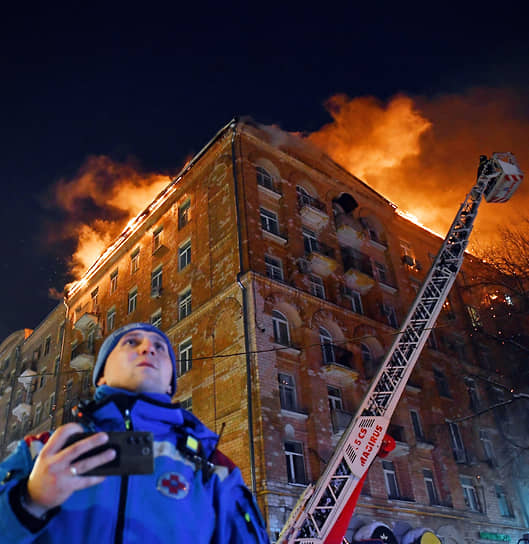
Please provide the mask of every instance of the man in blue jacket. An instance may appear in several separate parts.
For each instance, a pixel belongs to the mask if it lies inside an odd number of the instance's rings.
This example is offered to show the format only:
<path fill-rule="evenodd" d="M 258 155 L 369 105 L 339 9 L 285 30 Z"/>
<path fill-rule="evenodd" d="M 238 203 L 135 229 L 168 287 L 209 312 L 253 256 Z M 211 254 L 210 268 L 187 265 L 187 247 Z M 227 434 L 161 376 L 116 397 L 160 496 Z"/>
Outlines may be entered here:
<path fill-rule="evenodd" d="M 116 330 L 103 342 L 94 368 L 93 381 L 97 387 L 94 400 L 83 407 L 79 423 L 69 423 L 57 429 L 51 436 L 47 433 L 21 441 L 16 451 L 0 465 L 0 540 L 5 543 L 66 543 L 70 544 L 145 543 L 153 544 L 170 543 L 268 543 L 268 537 L 256 503 L 244 484 L 239 469 L 216 449 L 218 436 L 205 427 L 197 418 L 169 400 L 176 389 L 176 360 L 170 341 L 160 330 L 148 324 L 134 323 Z M 90 476 L 83 474 L 114 459 L 115 451 L 110 449 L 79 460 L 79 456 L 108 441 L 107 431 L 133 431 L 152 431 L 154 438 L 155 471 L 150 475 Z M 66 447 L 67 437 L 84 430 L 96 431 L 91 436 Z M 195 447 L 193 456 L 182 445 L 191 442 Z"/>

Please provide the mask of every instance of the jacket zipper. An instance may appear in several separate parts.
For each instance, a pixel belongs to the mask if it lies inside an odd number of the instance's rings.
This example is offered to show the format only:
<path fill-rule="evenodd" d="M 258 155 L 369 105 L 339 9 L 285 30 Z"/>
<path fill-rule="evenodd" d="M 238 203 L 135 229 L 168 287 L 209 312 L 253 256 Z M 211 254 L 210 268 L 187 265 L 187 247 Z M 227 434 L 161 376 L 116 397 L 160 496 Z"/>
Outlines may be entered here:
<path fill-rule="evenodd" d="M 129 476 L 125 475 L 121 477 L 120 492 L 118 511 L 118 515 L 115 534 L 115 544 L 123 544 L 123 538 L 125 518 L 125 512 L 128 489 Z M 126 409 L 124 413 L 124 420 L 125 428 L 128 432 L 133 430 L 132 422 L 130 416 L 130 410 Z"/>

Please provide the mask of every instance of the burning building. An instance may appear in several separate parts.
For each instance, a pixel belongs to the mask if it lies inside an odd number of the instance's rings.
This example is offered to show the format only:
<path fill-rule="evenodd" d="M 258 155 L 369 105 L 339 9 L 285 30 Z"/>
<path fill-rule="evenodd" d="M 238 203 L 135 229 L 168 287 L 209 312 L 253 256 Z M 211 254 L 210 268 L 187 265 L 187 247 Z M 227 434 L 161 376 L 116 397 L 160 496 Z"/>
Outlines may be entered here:
<path fill-rule="evenodd" d="M 169 336 L 177 353 L 179 370 L 178 390 L 174 398 L 222 436 L 220 448 L 240 466 L 246 481 L 256 494 L 273 539 L 278 534 L 303 487 L 320 476 L 419 288 L 442 239 L 401 216 L 395 206 L 310 143 L 276 129 L 245 121 L 231 122 L 220 131 L 106 249 L 80 279 L 69 287 L 67 299 L 31 334 L 14 333 L 0 345 L 0 361 L 4 361 L 4 382 L 39 383 L 41 371 L 50 390 L 36 386 L 31 401 L 5 386 L 1 400 L 7 416 L 2 443 L 5 454 L 22 431 L 9 426 L 25 404 L 23 432 L 68 422 L 71 406 L 90 395 L 90 377 L 98 346 L 113 329 L 130 322 L 151 321 Z M 398 531 L 404 525 L 430 528 L 447 544 L 492 539 L 517 540 L 527 522 L 527 475 L 517 468 L 516 447 L 507 439 L 517 434 L 517 412 L 502 403 L 516 383 L 515 370 L 521 358 L 519 348 L 502 345 L 494 335 L 486 334 L 480 321 L 482 296 L 469 288 L 473 268 L 483 264 L 470 258 L 452 290 L 392 420 L 390 433 L 396 441 L 395 451 L 371 466 L 350 530 L 376 522 Z M 15 351 L 32 353 L 39 344 L 48 359 L 25 361 Z M 37 417 L 36 395 L 40 390 L 49 402 Z M 497 409 L 478 414 L 491 404 L 500 404 Z"/>

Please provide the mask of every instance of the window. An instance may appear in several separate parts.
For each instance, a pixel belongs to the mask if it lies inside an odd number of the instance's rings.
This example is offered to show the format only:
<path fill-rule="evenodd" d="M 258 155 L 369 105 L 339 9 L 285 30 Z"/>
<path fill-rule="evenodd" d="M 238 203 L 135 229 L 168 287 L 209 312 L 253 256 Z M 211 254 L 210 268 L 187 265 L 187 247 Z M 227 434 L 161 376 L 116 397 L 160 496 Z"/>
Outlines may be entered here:
<path fill-rule="evenodd" d="M 296 400 L 295 386 L 293 377 L 287 374 L 279 373 L 278 378 L 280 401 L 281 408 L 285 410 L 295 411 L 297 405 Z"/>
<path fill-rule="evenodd" d="M 290 341 L 289 324 L 287 318 L 281 313 L 275 310 L 272 313 L 273 329 L 274 335 L 274 339 L 276 343 L 286 346 L 290 346 Z"/>
<path fill-rule="evenodd" d="M 427 492 L 429 500 L 429 505 L 434 505 L 439 504 L 439 500 L 437 491 L 432 471 L 428 469 L 423 469 L 423 474 L 425 485 Z"/>
<path fill-rule="evenodd" d="M 470 378 L 464 378 L 465 383 L 469 397 L 470 404 L 470 408 L 475 411 L 478 411 L 480 407 L 480 403 L 478 393 L 477 386 L 474 380 Z"/>
<path fill-rule="evenodd" d="M 118 282 L 118 269 L 115 269 L 110 275 L 110 294 L 112 294 L 117 290 Z"/>
<path fill-rule="evenodd" d="M 163 242 L 163 227 L 161 226 L 156 229 L 153 233 L 153 241 L 152 252 L 154 253 L 162 246 Z"/>
<path fill-rule="evenodd" d="M 419 413 L 418 412 L 414 410 L 410 410 L 410 414 L 415 436 L 418 441 L 423 441 L 424 439 L 424 435 L 422 425 L 420 419 Z"/>
<path fill-rule="evenodd" d="M 109 309 L 107 313 L 107 332 L 114 330 L 116 323 L 116 311 L 114 306 L 113 308 Z"/>
<path fill-rule="evenodd" d="M 390 326 L 394 328 L 398 328 L 398 323 L 395 309 L 392 305 L 384 303 L 382 305 L 382 309 L 387 321 Z"/>
<path fill-rule="evenodd" d="M 288 441 L 285 444 L 285 452 L 287 469 L 288 483 L 306 484 L 306 477 L 302 444 L 298 442 Z"/>
<path fill-rule="evenodd" d="M 44 356 L 48 355 L 50 351 L 51 341 L 51 336 L 48 336 L 45 341 L 44 350 Z"/>
<path fill-rule="evenodd" d="M 192 309 L 192 297 L 191 290 L 190 288 L 185 291 L 179 295 L 179 320 L 183 319 L 191 313 Z"/>
<path fill-rule="evenodd" d="M 128 294 L 128 314 L 132 313 L 136 310 L 137 304 L 137 298 L 138 292 L 137 288 L 132 289 Z"/>
<path fill-rule="evenodd" d="M 283 281 L 283 273 L 281 260 L 271 256 L 265 255 L 265 259 L 266 275 L 270 278 L 281 281 Z"/>
<path fill-rule="evenodd" d="M 448 423 L 450 435 L 451 444 L 453 452 L 454 458 L 458 463 L 462 463 L 466 462 L 466 454 L 463 441 L 460 432 L 458 425 L 455 423 Z"/>
<path fill-rule="evenodd" d="M 260 208 L 260 212 L 261 224 L 263 230 L 274 234 L 279 235 L 279 225 L 277 215 L 273 212 L 267 210 L 263 208 Z"/>
<path fill-rule="evenodd" d="M 46 381 L 47 368 L 46 367 L 42 367 L 40 371 L 40 376 L 38 386 L 39 389 L 43 387 L 45 385 Z"/>
<path fill-rule="evenodd" d="M 192 397 L 188 397 L 188 398 L 182 400 L 180 403 L 181 408 L 182 408 L 190 412 L 192 412 Z"/>
<path fill-rule="evenodd" d="M 327 386 L 328 394 L 328 399 L 330 410 L 333 411 L 337 410 L 342 411 L 343 409 L 342 395 L 340 390 L 337 388 L 329 385 Z"/>
<path fill-rule="evenodd" d="M 474 329 L 480 329 L 482 328 L 482 324 L 479 312 L 475 307 L 470 306 L 466 306 L 466 308 L 471 324 Z"/>
<path fill-rule="evenodd" d="M 387 274 L 387 270 L 385 265 L 381 263 L 377 262 L 374 263 L 376 272 L 376 276 L 379 282 L 386 284 L 389 284 Z"/>
<path fill-rule="evenodd" d="M 319 331 L 320 337 L 320 344 L 322 352 L 322 360 L 323 364 L 332 364 L 336 362 L 334 347 L 332 337 L 328 331 L 324 328 L 320 327 Z"/>
<path fill-rule="evenodd" d="M 501 389 L 495 387 L 491 389 L 491 391 L 494 405 L 499 405 L 494 408 L 495 417 L 505 424 L 510 423 L 510 416 L 506 405 L 501 403 L 505 403 L 505 392 Z"/>
<path fill-rule="evenodd" d="M 161 309 L 151 315 L 150 321 L 153 326 L 159 328 L 161 328 L 162 320 L 162 313 Z"/>
<path fill-rule="evenodd" d="M 310 275 L 310 290 L 311 294 L 321 299 L 325 299 L 325 290 L 324 286 L 323 281 L 320 277 L 314 275 Z"/>
<path fill-rule="evenodd" d="M 318 240 L 316 235 L 313 231 L 304 228 L 302 232 L 303 236 L 305 253 L 308 254 L 318 251 L 319 245 Z"/>
<path fill-rule="evenodd" d="M 501 516 L 506 517 L 514 517 L 510 502 L 507 497 L 505 490 L 501 485 L 495 485 L 495 489 L 498 500 L 500 512 Z"/>
<path fill-rule="evenodd" d="M 487 430 L 480 430 L 480 438 L 486 459 L 489 464 L 494 467 L 497 466 L 497 463 L 492 442 L 492 441 Z"/>
<path fill-rule="evenodd" d="M 435 380 L 439 395 L 443 397 L 451 398 L 450 390 L 446 376 L 440 371 L 434 368 L 434 380 Z"/>
<path fill-rule="evenodd" d="M 57 376 L 59 372 L 60 368 L 60 357 L 59 357 L 55 360 L 54 369 L 54 375 Z"/>
<path fill-rule="evenodd" d="M 360 293 L 356 291 L 352 291 L 350 292 L 351 300 L 351 304 L 353 312 L 360 314 L 363 314 L 363 310 L 362 299 Z"/>
<path fill-rule="evenodd" d="M 91 296 L 91 312 L 93 313 L 97 313 L 98 311 L 98 294 L 99 288 L 97 287 L 96 289 L 92 291 Z"/>
<path fill-rule="evenodd" d="M 260 166 L 256 166 L 256 175 L 258 184 L 271 190 L 274 190 L 274 183 L 272 175 L 264 168 Z"/>
<path fill-rule="evenodd" d="M 151 274 L 151 297 L 160 297 L 162 290 L 162 266 L 158 266 Z"/>
<path fill-rule="evenodd" d="M 133 274 L 139 270 L 139 248 L 138 248 L 130 255 L 131 261 L 131 274 Z"/>
<path fill-rule="evenodd" d="M 370 349 L 368 345 L 360 342 L 360 348 L 362 360 L 366 377 L 371 378 L 374 374 L 375 368 L 373 357 Z"/>
<path fill-rule="evenodd" d="M 300 208 L 304 206 L 311 206 L 313 199 L 309 193 L 302 187 L 298 185 L 296 188 L 297 197 L 298 199 L 298 203 Z"/>
<path fill-rule="evenodd" d="M 192 339 L 188 337 L 184 342 L 180 343 L 178 348 L 179 360 L 179 374 L 180 376 L 191 370 L 192 366 Z"/>
<path fill-rule="evenodd" d="M 49 412 L 50 414 L 55 411 L 56 407 L 55 400 L 55 393 L 52 393 L 49 398 Z"/>
<path fill-rule="evenodd" d="M 409 242 L 401 240 L 400 243 L 401 255 L 402 261 L 406 266 L 411 268 L 414 264 L 414 253 Z"/>
<path fill-rule="evenodd" d="M 396 473 L 395 468 L 393 462 L 389 461 L 383 461 L 382 463 L 387 493 L 389 498 L 396 498 L 400 497 L 400 495 Z"/>
<path fill-rule="evenodd" d="M 178 211 L 178 226 L 179 230 L 186 226 L 189 222 L 191 217 L 190 210 L 190 199 L 188 199 L 179 206 Z"/>
<path fill-rule="evenodd" d="M 460 476 L 460 481 L 463 491 L 464 499 L 467 506 L 470 510 L 474 511 L 481 512 L 481 507 L 478 498 L 477 492 L 472 477 Z"/>
<path fill-rule="evenodd" d="M 182 270 L 188 266 L 191 262 L 191 240 L 189 240 L 179 247 L 178 254 L 178 262 L 179 270 Z"/>

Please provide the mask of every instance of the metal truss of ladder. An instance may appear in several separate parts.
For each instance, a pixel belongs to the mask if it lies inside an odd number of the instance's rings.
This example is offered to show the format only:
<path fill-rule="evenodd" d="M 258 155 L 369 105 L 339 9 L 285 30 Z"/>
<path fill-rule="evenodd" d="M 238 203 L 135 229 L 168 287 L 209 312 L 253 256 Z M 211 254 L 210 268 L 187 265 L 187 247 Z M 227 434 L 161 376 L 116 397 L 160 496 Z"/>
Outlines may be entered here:
<path fill-rule="evenodd" d="M 278 543 L 313 544 L 323 544 L 360 480 L 367 471 L 380 447 L 391 418 L 422 349 L 438 317 L 462 263 L 475 218 L 486 187 L 499 174 L 484 166 L 475 185 L 461 206 L 421 288 L 418 293 L 404 322 L 369 389 L 355 417 L 343 434 L 334 453 L 316 487 L 309 486 L 300 498 L 279 538 Z"/>

